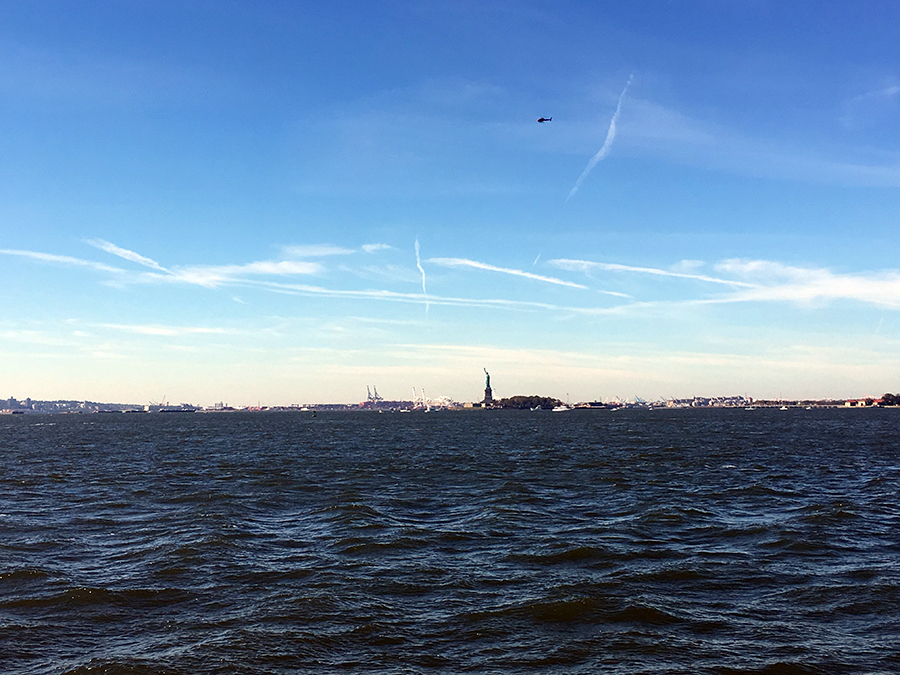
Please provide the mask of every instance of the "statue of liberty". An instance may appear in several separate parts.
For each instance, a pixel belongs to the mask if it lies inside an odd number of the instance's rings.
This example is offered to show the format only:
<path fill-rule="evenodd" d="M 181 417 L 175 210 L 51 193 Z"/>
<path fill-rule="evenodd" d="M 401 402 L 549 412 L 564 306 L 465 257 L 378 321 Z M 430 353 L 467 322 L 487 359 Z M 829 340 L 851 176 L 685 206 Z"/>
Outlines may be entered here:
<path fill-rule="evenodd" d="M 485 388 L 483 404 L 486 405 L 490 405 L 493 403 L 492 390 L 490 384 L 490 375 L 485 367 L 484 371 L 486 376 L 486 384 Z"/>

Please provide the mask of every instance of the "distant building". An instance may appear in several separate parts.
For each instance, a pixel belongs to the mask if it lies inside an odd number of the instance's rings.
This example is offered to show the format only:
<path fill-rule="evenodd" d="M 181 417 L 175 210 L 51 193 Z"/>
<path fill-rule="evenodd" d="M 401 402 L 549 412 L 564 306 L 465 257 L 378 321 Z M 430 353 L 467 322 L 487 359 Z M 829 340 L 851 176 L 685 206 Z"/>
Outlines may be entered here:
<path fill-rule="evenodd" d="M 876 402 L 874 399 L 869 398 L 865 399 L 857 399 L 859 400 L 850 399 L 845 402 L 845 407 L 868 407 L 873 406 Z"/>

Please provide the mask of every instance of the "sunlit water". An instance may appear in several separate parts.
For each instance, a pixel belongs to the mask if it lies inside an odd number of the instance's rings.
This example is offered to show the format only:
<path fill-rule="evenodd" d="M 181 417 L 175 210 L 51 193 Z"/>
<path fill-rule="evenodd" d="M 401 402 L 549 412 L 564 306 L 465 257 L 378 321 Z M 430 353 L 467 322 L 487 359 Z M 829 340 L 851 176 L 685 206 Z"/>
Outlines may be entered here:
<path fill-rule="evenodd" d="M 568 412 L 294 413 L 20 416 L 0 418 L 0 673 L 164 674 L 338 672 L 399 673 L 900 673 L 900 410 L 625 410 Z"/>

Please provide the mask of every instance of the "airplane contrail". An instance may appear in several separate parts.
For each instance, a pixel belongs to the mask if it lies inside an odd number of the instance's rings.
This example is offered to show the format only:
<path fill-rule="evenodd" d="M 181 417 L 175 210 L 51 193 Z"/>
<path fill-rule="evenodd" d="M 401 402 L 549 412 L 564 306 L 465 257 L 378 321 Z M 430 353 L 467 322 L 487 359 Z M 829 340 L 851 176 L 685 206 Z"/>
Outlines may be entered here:
<path fill-rule="evenodd" d="M 457 258 L 430 258 L 429 262 L 444 266 L 453 267 L 469 267 L 484 270 L 503 273 L 512 275 L 541 281 L 553 284 L 582 289 L 587 289 L 584 285 L 551 277 L 535 274 L 516 269 L 504 268 L 473 260 Z"/>
<path fill-rule="evenodd" d="M 100 239 L 86 240 L 86 243 L 111 254 L 153 269 L 167 273 L 171 273 L 155 261 L 130 250 L 122 248 L 110 242 Z"/>
<path fill-rule="evenodd" d="M 616 125 L 624 97 L 633 79 L 633 73 L 629 79 L 619 97 L 616 109 L 610 123 L 605 141 L 600 149 L 589 162 L 577 180 L 574 186 L 567 197 L 566 203 L 572 198 L 578 190 L 580 186 L 597 163 L 603 159 L 609 154 L 611 147 L 616 135 Z"/>
<path fill-rule="evenodd" d="M 416 264 L 422 276 L 422 282 L 423 294 L 425 298 L 426 316 L 428 315 L 429 305 L 425 281 L 425 271 L 421 264 L 420 255 L 420 247 L 418 237 L 415 241 Z"/>

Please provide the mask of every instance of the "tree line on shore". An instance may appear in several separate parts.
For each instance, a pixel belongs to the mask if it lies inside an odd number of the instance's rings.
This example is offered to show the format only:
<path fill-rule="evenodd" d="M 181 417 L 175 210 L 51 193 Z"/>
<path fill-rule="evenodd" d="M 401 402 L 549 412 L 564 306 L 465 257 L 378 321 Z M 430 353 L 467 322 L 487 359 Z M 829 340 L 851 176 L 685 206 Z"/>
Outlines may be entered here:
<path fill-rule="evenodd" d="M 533 409 L 537 408 L 548 409 L 561 405 L 561 401 L 555 398 L 550 397 L 532 396 L 517 395 L 508 398 L 504 398 L 494 402 L 494 406 L 498 407 L 516 409 Z"/>

